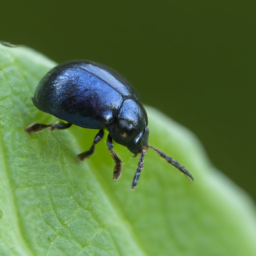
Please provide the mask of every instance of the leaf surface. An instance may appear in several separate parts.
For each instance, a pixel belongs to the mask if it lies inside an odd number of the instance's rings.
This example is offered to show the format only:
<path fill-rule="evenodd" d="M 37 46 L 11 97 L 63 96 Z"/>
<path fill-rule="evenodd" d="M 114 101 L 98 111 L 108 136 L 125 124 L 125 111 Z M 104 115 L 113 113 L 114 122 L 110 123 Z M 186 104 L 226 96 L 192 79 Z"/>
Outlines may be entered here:
<path fill-rule="evenodd" d="M 256 245 L 254 241 L 256 236 L 255 207 L 247 196 L 236 186 L 213 167 L 197 139 L 186 129 L 154 109 L 148 106 L 150 136 L 149 143 L 185 165 L 195 177 L 195 183 L 189 183 L 184 176 L 150 149 L 146 155 L 144 168 L 138 186 L 133 192 L 130 188 L 139 158 L 133 158 L 127 149 L 115 143 L 115 149 L 125 164 L 121 180 L 113 181 L 112 176 L 114 165 L 106 146 L 106 132 L 103 141 L 97 145 L 95 154 L 83 163 L 77 163 L 75 156 L 89 148 L 97 131 L 73 126 L 67 130 L 50 132 L 46 131 L 30 136 L 24 133 L 24 128 L 34 122 L 55 123 L 57 119 L 36 109 L 31 100 L 36 86 L 44 74 L 56 64 L 39 53 L 25 47 L 12 48 L 0 44 L 0 255 L 148 255 L 164 255 L 187 256 L 210 255 L 256 256 Z"/>

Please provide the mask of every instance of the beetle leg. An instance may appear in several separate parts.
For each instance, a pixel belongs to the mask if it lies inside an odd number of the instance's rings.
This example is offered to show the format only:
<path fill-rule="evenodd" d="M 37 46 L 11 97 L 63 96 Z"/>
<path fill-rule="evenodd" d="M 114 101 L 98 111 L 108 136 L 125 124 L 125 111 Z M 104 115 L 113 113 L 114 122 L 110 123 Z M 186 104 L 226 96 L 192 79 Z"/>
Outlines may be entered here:
<path fill-rule="evenodd" d="M 194 181 L 194 179 L 191 173 L 183 166 L 177 161 L 175 160 L 171 157 L 166 155 L 166 154 L 159 150 L 149 145 L 147 146 L 152 149 L 159 154 L 162 158 L 166 159 L 166 161 L 175 167 L 180 171 L 185 174 L 187 178 L 191 181 Z"/>
<path fill-rule="evenodd" d="M 51 131 L 55 130 L 56 129 L 60 129 L 61 130 L 69 128 L 72 124 L 73 123 L 67 123 L 59 122 L 54 125 L 51 125 L 50 130 Z"/>
<path fill-rule="evenodd" d="M 59 122 L 53 125 L 49 125 L 37 123 L 34 123 L 30 125 L 26 128 L 25 127 L 25 132 L 31 135 L 32 134 L 40 132 L 45 129 L 49 127 L 50 127 L 50 131 L 52 131 L 56 129 L 65 129 L 69 128 L 72 124 L 73 123 L 67 123 Z"/>
<path fill-rule="evenodd" d="M 118 180 L 120 177 L 122 172 L 122 168 L 123 168 L 121 159 L 119 157 L 113 149 L 112 137 L 111 137 L 109 133 L 108 135 L 107 142 L 107 146 L 113 160 L 114 160 L 115 164 L 114 170 L 113 177 L 114 180 Z"/>
<path fill-rule="evenodd" d="M 146 154 L 146 150 L 142 150 L 140 158 L 138 165 L 138 167 L 136 171 L 133 179 L 132 186 L 131 188 L 134 189 L 137 185 L 138 181 L 140 177 L 141 171 L 143 170 L 144 158 Z"/>
<path fill-rule="evenodd" d="M 89 150 L 81 153 L 77 155 L 77 159 L 78 161 L 82 161 L 86 158 L 87 158 L 93 154 L 95 149 L 95 145 L 100 141 L 101 141 L 104 135 L 104 132 L 102 128 L 97 134 L 94 139 L 93 144 Z"/>

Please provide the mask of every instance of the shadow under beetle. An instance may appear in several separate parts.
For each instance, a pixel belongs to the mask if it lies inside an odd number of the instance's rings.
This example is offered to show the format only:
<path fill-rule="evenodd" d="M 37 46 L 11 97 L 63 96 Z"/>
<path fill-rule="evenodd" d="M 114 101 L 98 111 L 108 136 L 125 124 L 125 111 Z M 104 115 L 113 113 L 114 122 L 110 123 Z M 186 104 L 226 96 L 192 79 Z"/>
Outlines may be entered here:
<path fill-rule="evenodd" d="M 109 132 L 107 140 L 107 147 L 115 163 L 113 178 L 115 180 L 120 178 L 122 170 L 122 162 L 113 149 L 112 138 L 118 143 L 128 148 L 134 155 L 141 154 L 137 169 L 132 182 L 132 190 L 136 187 L 140 174 L 143 169 L 144 157 L 148 148 L 152 148 L 157 153 L 193 181 L 193 177 L 188 170 L 170 157 L 158 150 L 148 144 L 149 129 L 147 127 L 148 123 L 147 114 L 136 93 L 127 81 L 115 71 L 103 65 L 87 61 L 71 61 L 55 67 L 46 74 L 39 83 L 32 99 L 35 106 L 40 110 L 53 115 L 68 122 L 69 123 L 59 123 L 52 125 L 48 125 L 36 123 L 30 125 L 24 130 L 29 134 L 37 133 L 49 127 L 51 131 L 58 129 L 67 129 L 73 124 L 86 128 L 93 129 L 101 129 L 95 137 L 92 145 L 89 150 L 77 155 L 77 159 L 81 161 L 93 154 L 96 145 L 103 137 L 104 133 L 103 129 L 106 128 Z"/>

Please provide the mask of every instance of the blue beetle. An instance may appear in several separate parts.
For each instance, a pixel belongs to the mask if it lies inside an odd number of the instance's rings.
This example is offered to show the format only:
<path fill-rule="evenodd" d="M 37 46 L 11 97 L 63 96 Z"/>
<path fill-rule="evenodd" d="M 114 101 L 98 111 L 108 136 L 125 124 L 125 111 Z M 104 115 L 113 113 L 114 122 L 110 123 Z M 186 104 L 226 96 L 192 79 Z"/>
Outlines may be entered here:
<path fill-rule="evenodd" d="M 73 61 L 58 65 L 48 72 L 39 83 L 32 99 L 35 106 L 40 110 L 53 115 L 68 122 L 46 125 L 45 124 L 33 123 L 24 130 L 29 134 L 37 133 L 49 127 L 51 131 L 58 129 L 67 129 L 73 124 L 86 128 L 100 130 L 95 137 L 92 145 L 89 150 L 77 155 L 77 160 L 82 161 L 93 154 L 96 144 L 104 137 L 104 127 L 108 130 L 107 146 L 111 156 L 115 163 L 113 178 L 115 180 L 120 178 L 122 170 L 122 161 L 113 149 L 112 138 L 118 143 L 128 148 L 134 155 L 141 154 L 137 169 L 132 182 L 132 190 L 136 187 L 141 172 L 143 168 L 144 157 L 148 148 L 151 148 L 193 181 L 193 177 L 188 170 L 170 157 L 158 150 L 148 144 L 149 129 L 147 128 L 148 120 L 146 111 L 141 103 L 137 94 L 126 80 L 115 71 L 103 65 L 89 61 Z"/>

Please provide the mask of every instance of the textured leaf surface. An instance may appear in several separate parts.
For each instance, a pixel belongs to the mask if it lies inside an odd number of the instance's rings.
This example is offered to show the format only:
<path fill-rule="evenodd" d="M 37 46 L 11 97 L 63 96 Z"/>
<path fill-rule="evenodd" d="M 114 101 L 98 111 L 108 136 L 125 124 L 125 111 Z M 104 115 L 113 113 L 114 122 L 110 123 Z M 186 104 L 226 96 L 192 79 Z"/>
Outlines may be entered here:
<path fill-rule="evenodd" d="M 115 144 L 116 150 L 124 162 L 124 171 L 120 180 L 112 181 L 112 174 L 114 165 L 105 145 L 106 137 L 97 146 L 95 154 L 88 160 L 81 164 L 76 162 L 75 155 L 89 148 L 97 131 L 73 127 L 68 130 L 51 132 L 47 131 L 31 136 L 25 135 L 24 128 L 32 122 L 51 123 L 55 122 L 56 118 L 38 111 L 32 104 L 31 98 L 39 79 L 56 64 L 36 52 L 24 47 L 12 48 L 0 45 L 0 255 L 170 255 L 181 256 L 216 255 L 239 255 L 256 256 L 255 238 L 256 234 L 255 209 L 251 202 L 243 192 L 213 168 L 195 137 L 186 129 L 148 106 L 150 137 L 149 143 L 172 156 L 186 166 L 193 174 L 196 180 L 194 184 L 188 182 L 186 178 L 152 151 L 148 151 L 143 172 L 137 188 L 131 192 L 131 182 L 139 158 L 133 158 L 126 148 Z"/>

